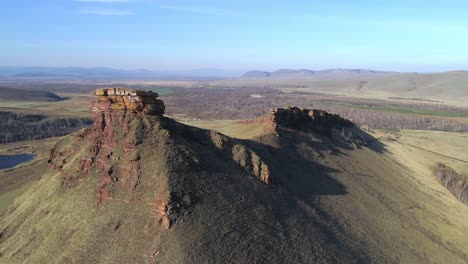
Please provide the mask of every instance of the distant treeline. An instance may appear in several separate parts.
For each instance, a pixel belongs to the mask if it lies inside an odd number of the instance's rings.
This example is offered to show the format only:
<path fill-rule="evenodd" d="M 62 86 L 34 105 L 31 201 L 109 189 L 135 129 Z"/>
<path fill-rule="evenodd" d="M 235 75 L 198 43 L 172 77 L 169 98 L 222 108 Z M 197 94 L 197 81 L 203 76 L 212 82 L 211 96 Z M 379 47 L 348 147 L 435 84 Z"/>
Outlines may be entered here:
<path fill-rule="evenodd" d="M 266 114 L 271 108 L 293 106 L 322 109 L 349 119 L 359 125 L 366 125 L 372 128 L 394 130 L 406 129 L 433 130 L 459 132 L 468 132 L 468 119 L 461 117 L 468 116 L 468 109 L 437 105 L 426 104 L 416 105 L 389 105 L 383 102 L 375 101 L 353 101 L 343 98 L 334 98 L 318 95 L 315 99 L 310 95 L 287 93 L 269 88 L 247 88 L 225 89 L 193 88 L 189 89 L 175 89 L 174 92 L 163 98 L 167 107 L 166 113 L 172 115 L 185 115 L 189 118 L 212 119 L 251 119 Z"/>
<path fill-rule="evenodd" d="M 92 120 L 88 118 L 53 118 L 40 115 L 24 114 L 20 114 L 9 112 L 0 112 L 0 143 L 16 142 L 16 141 L 40 139 L 50 137 L 63 136 L 78 130 L 83 127 L 88 126 L 92 124 Z"/>
<path fill-rule="evenodd" d="M 456 132 L 468 132 L 468 122 L 460 122 L 453 119 L 444 118 L 437 116 L 429 116 L 409 114 L 374 110 L 358 109 L 344 107 L 321 105 L 314 105 L 317 107 L 324 110 L 338 114 L 341 116 L 351 120 L 359 125 L 366 125 L 372 128 L 380 129 L 395 130 L 409 129 L 414 130 L 432 130 Z"/>

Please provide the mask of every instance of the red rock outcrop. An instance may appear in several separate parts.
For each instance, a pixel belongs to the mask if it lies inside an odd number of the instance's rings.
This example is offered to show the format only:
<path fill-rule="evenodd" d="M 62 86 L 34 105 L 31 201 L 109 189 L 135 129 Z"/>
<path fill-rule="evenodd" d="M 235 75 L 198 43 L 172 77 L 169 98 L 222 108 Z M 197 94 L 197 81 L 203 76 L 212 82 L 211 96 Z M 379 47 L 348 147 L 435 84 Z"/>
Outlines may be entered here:
<path fill-rule="evenodd" d="M 135 91 L 122 88 L 110 88 L 106 89 L 99 89 L 95 92 L 98 98 L 91 106 L 94 117 L 94 126 L 74 134 L 75 140 L 65 145 L 57 146 L 50 153 L 49 168 L 62 172 L 62 187 L 71 188 L 87 175 L 92 172 L 97 173 L 100 177 L 97 182 L 96 195 L 96 202 L 98 206 L 107 200 L 111 200 L 115 183 L 120 182 L 130 190 L 135 189 L 139 183 L 140 165 L 138 146 L 142 142 L 140 127 L 143 123 L 144 115 L 154 115 L 161 116 L 164 112 L 164 105 L 162 101 L 155 98 L 159 95 L 152 92 Z M 80 144 L 85 139 L 87 151 L 81 154 L 77 163 L 76 173 L 66 173 L 63 167 L 74 162 L 70 159 L 80 147 L 73 144 Z"/>
<path fill-rule="evenodd" d="M 163 101 L 156 99 L 159 95 L 155 92 L 149 91 L 134 90 L 125 88 L 105 88 L 95 90 L 95 95 L 98 96 L 98 100 L 92 104 L 92 111 L 97 112 L 111 110 L 127 110 L 152 115 L 160 115 L 164 114 L 165 107 Z"/>
<path fill-rule="evenodd" d="M 347 127 L 351 127 L 355 125 L 352 122 L 335 114 L 331 114 L 325 111 L 316 109 L 307 109 L 295 107 L 291 107 L 287 108 L 277 108 L 270 111 L 269 120 L 273 129 L 280 127 L 302 130 L 306 130 L 310 129 L 328 133 L 332 128 Z"/>

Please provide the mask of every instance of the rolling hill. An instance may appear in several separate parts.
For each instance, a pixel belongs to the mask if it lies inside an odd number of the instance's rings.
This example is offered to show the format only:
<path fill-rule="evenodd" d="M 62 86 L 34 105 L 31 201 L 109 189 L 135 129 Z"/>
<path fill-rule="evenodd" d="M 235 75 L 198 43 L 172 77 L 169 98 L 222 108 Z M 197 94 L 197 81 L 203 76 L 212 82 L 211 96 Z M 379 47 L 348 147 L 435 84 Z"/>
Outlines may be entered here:
<path fill-rule="evenodd" d="M 212 86 L 233 88 L 236 87 L 265 87 L 274 88 L 290 92 L 297 92 L 318 93 L 341 96 L 352 97 L 387 100 L 404 100 L 449 104 L 467 107 L 468 103 L 468 71 L 458 71 L 438 73 L 390 73 L 367 71 L 361 73 L 350 70 L 342 70 L 326 72 L 319 74 L 305 70 L 293 71 L 287 70 L 277 74 L 265 72 L 255 72 L 245 73 L 244 78 L 228 79 L 211 82 Z"/>
<path fill-rule="evenodd" d="M 316 71 L 305 69 L 301 69 L 297 70 L 293 69 L 281 69 L 276 71 L 271 72 L 263 71 L 250 71 L 245 73 L 241 78 L 264 78 L 266 77 L 278 79 L 305 78 L 340 78 L 358 76 L 369 76 L 374 75 L 395 74 L 392 72 L 378 71 L 362 69 L 334 69 L 320 70 Z"/>
<path fill-rule="evenodd" d="M 0 101 L 7 101 L 30 102 L 54 102 L 61 101 L 67 99 L 50 92 L 41 91 L 33 90 L 35 91 L 29 90 L 25 90 L 13 88 L 5 87 L 0 87 Z"/>
<path fill-rule="evenodd" d="M 104 67 L 95 67 L 91 68 L 77 67 L 12 67 L 0 66 L 0 77 L 18 79 L 45 79 L 49 78 L 56 79 L 103 78 L 124 78 L 169 78 L 173 79 L 182 78 L 220 78 L 237 77 L 241 75 L 243 71 L 211 68 L 206 68 L 187 70 L 159 70 L 159 71 L 143 69 L 120 69 Z"/>

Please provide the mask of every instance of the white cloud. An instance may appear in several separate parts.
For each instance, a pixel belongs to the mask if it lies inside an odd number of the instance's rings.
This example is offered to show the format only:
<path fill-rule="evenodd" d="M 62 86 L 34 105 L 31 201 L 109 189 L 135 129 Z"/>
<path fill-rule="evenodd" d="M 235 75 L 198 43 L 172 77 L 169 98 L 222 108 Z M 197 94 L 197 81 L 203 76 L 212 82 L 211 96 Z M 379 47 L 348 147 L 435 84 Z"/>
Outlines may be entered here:
<path fill-rule="evenodd" d="M 123 16 L 134 15 L 134 12 L 130 10 L 117 9 L 101 8 L 84 8 L 80 10 L 79 13 L 86 14 L 98 15 L 107 16 Z"/>

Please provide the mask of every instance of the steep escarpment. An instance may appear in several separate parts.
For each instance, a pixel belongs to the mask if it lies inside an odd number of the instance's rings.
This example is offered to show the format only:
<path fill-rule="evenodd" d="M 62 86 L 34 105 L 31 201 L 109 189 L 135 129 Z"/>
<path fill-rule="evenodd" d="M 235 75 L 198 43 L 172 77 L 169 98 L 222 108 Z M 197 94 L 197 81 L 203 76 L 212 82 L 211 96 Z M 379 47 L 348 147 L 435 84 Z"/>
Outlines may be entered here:
<path fill-rule="evenodd" d="M 174 166 L 175 161 L 168 160 L 175 147 L 169 137 L 169 132 L 160 125 L 164 119 L 161 113 L 151 115 L 146 111 L 146 107 L 135 109 L 117 109 L 113 107 L 116 98 L 109 98 L 108 102 L 98 101 L 93 103 L 94 125 L 64 138 L 52 149 L 49 161 L 50 172 L 40 176 L 41 180 L 34 186 L 10 209 L 0 221 L 0 262 L 9 263 L 50 263 L 52 255 L 54 263 L 106 263 L 111 262 L 132 263 L 149 262 L 155 254 L 159 237 L 169 228 L 170 222 L 167 214 L 171 209 L 171 195 L 169 187 L 170 166 Z"/>
<path fill-rule="evenodd" d="M 284 195 L 272 176 L 271 163 L 278 162 L 270 156 L 267 162 L 261 155 L 267 155 L 273 148 L 253 141 L 237 140 L 215 132 L 184 125 L 162 116 L 162 111 L 147 111 L 147 109 L 164 109 L 151 106 L 156 100 L 137 100 L 137 96 L 156 95 L 143 93 L 133 94 L 125 90 L 122 94 L 102 95 L 93 105 L 94 125 L 64 138 L 51 151 L 49 162 L 50 171 L 25 195 L 19 199 L 0 221 L 0 260 L 10 263 L 32 262 L 37 263 L 50 263 L 50 256 L 56 256 L 54 263 L 84 263 L 111 262 L 115 263 L 156 262 L 200 263 L 225 261 L 246 262 L 270 261 L 274 262 L 309 261 L 334 262 L 339 260 L 352 262 L 368 258 L 358 253 L 358 249 L 347 244 L 345 235 L 337 240 L 331 225 L 324 222 L 316 212 L 297 211 L 294 198 Z M 298 252 L 291 252 L 287 244 L 296 244 Z"/>
<path fill-rule="evenodd" d="M 461 262 L 467 256 L 456 240 L 450 249 L 437 235 L 428 231 L 423 223 L 414 222 L 412 216 L 404 213 L 406 209 L 422 208 L 427 197 L 418 195 L 406 170 L 385 154 L 385 146 L 344 119 L 320 111 L 317 118 L 304 110 L 286 109 L 282 116 L 271 114 L 258 124 L 269 128 L 262 134 L 250 139 L 235 139 L 216 132 L 185 125 L 163 116 L 163 108 L 155 93 L 119 89 L 105 91 L 93 105 L 94 125 L 64 138 L 52 149 L 49 161 L 50 170 L 25 194 L 19 198 L 0 219 L 0 263 L 313 263 L 402 263 Z"/>
<path fill-rule="evenodd" d="M 347 128 L 355 126 L 352 122 L 335 114 L 331 114 L 325 111 L 316 109 L 302 109 L 295 107 L 291 107 L 287 108 L 277 108 L 270 111 L 270 119 L 274 127 L 290 128 L 304 130 L 314 130 L 318 132 L 329 134 L 333 128 Z"/>
<path fill-rule="evenodd" d="M 335 114 L 332 114 L 322 110 L 316 109 L 307 109 L 295 107 L 290 107 L 286 108 L 280 108 L 272 109 L 267 117 L 261 117 L 258 119 L 249 122 L 258 122 L 268 127 L 272 133 L 276 135 L 276 140 L 283 140 L 287 146 L 290 140 L 285 140 L 287 134 L 297 134 L 297 133 L 314 137 L 319 141 L 326 141 L 328 148 L 332 149 L 337 147 L 354 148 L 365 146 L 372 147 L 378 151 L 382 151 L 382 145 L 371 136 L 363 131 L 350 121 Z M 267 132 L 266 136 L 270 135 Z"/>

